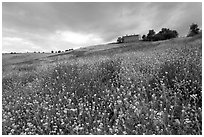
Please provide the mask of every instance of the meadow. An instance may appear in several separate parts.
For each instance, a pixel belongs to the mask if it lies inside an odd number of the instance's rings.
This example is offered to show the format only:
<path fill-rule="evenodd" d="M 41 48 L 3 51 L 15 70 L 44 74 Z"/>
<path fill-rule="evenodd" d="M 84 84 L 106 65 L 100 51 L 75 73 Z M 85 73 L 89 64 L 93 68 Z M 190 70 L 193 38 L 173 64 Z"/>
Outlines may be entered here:
<path fill-rule="evenodd" d="M 2 88 L 2 134 L 7 135 L 37 135 L 35 134 L 44 135 L 110 135 L 114 134 L 121 135 L 202 135 L 202 35 L 191 38 L 180 38 L 158 42 L 143 42 L 139 43 L 140 46 L 131 45 L 121 46 L 93 52 L 89 51 L 77 52 L 73 51 L 73 55 L 66 54 L 55 56 L 46 55 L 35 61 L 29 61 L 17 63 L 12 62 L 8 65 L 10 58 L 3 58 Z"/>

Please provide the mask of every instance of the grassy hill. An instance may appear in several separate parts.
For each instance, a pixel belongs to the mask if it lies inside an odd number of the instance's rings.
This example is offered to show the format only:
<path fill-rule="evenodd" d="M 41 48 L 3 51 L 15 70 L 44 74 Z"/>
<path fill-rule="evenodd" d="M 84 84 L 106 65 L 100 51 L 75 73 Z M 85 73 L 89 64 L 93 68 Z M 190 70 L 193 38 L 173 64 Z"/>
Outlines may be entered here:
<path fill-rule="evenodd" d="M 202 36 L 200 35 L 191 38 L 179 38 L 165 41 L 153 42 L 143 42 L 124 44 L 113 44 L 92 46 L 58 54 L 31 54 L 3 55 L 2 92 L 2 134 L 123 134 L 164 134 L 202 134 L 202 61 Z"/>

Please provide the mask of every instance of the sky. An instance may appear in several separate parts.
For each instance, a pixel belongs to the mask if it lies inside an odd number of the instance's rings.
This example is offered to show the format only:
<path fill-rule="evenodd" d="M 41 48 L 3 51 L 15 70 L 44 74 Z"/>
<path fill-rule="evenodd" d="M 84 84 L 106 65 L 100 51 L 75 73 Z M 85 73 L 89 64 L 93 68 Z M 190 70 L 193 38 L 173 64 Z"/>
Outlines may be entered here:
<path fill-rule="evenodd" d="M 52 3 L 44 2 L 45 3 L 37 2 L 16 2 L 18 3 L 10 2 L 3 2 L 2 7 L 2 52 L 27 52 L 42 51 L 47 52 L 60 50 L 64 50 L 72 48 L 76 49 L 77 48 L 100 44 L 104 44 L 110 42 L 115 42 L 119 36 L 134 34 L 141 34 L 139 35 L 147 34 L 150 29 L 154 29 L 156 33 L 162 29 L 160 28 L 167 28 L 178 31 L 179 36 L 186 36 L 189 30 L 189 26 L 193 23 L 197 23 L 200 29 L 202 26 L 202 3 L 200 2 L 195 3 L 191 2 L 179 3 L 166 3 L 168 2 L 160 3 L 156 2 L 152 3 L 146 2 L 141 3 L 137 2 L 116 2 L 111 3 L 109 2 L 83 2 L 85 3 L 79 2 L 74 3 L 68 2 L 56 2 Z"/>

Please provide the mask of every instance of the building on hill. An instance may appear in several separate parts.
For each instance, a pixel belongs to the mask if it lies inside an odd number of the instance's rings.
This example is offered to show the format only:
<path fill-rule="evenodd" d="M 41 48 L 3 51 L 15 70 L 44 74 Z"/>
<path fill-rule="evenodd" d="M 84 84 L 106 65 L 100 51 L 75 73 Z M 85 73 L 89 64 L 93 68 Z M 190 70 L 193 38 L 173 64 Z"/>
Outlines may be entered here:
<path fill-rule="evenodd" d="M 139 35 L 134 35 L 136 34 L 132 35 L 129 35 L 123 36 L 123 41 L 124 43 L 135 42 L 139 41 Z"/>
<path fill-rule="evenodd" d="M 125 43 L 136 42 L 140 40 L 140 35 L 136 34 L 138 35 L 133 34 L 135 35 L 128 35 L 120 37 L 118 37 L 117 42 L 118 43 Z"/>

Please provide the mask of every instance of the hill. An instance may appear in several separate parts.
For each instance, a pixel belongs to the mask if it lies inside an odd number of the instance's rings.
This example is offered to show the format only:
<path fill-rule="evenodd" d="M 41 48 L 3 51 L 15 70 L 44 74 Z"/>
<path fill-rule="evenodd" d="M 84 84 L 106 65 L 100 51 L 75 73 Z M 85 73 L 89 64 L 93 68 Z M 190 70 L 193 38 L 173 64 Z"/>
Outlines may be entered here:
<path fill-rule="evenodd" d="M 191 38 L 180 38 L 163 41 L 153 42 L 142 42 L 125 44 L 113 44 L 92 46 L 58 54 L 35 54 L 3 55 L 2 94 L 2 134 L 105 134 L 147 134 L 151 135 L 156 134 L 202 134 L 202 48 L 202 36 L 200 35 Z"/>

